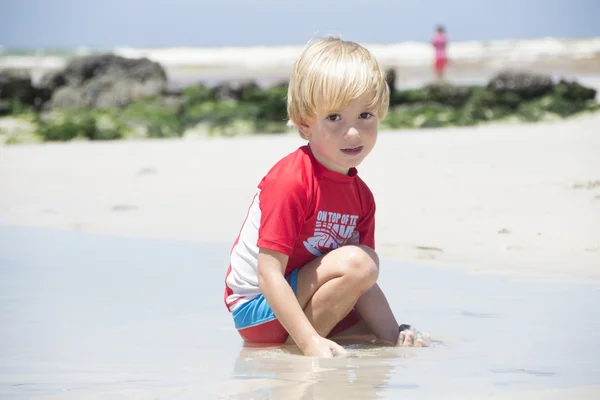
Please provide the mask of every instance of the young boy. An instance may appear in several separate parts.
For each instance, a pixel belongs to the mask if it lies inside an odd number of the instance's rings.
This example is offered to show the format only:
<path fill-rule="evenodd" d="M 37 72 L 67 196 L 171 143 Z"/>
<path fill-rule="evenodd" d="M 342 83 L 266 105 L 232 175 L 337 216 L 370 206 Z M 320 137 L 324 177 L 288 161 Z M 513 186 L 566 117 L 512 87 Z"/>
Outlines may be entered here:
<path fill-rule="evenodd" d="M 358 177 L 356 168 L 372 150 L 377 138 L 379 121 L 385 117 L 389 103 L 389 90 L 384 73 L 371 53 L 356 43 L 333 38 L 315 40 L 304 50 L 296 64 L 289 84 L 287 106 L 289 119 L 308 143 L 277 162 L 261 181 L 231 252 L 226 278 L 225 302 L 243 339 L 250 343 L 296 343 L 306 356 L 329 357 L 346 351 L 333 340 L 354 335 L 371 335 L 383 342 L 395 345 L 420 345 L 407 325 L 399 326 L 382 291 L 377 284 L 379 260 L 374 248 L 375 201 L 367 185 Z"/>

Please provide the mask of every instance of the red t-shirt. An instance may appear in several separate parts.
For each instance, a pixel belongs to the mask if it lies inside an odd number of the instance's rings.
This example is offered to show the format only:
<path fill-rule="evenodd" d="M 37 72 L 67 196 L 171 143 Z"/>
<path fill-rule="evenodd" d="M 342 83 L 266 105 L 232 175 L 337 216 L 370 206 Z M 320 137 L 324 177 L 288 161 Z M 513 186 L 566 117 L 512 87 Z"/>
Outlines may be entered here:
<path fill-rule="evenodd" d="M 286 275 L 317 257 L 346 244 L 362 244 L 374 248 L 375 201 L 371 191 L 357 174 L 357 170 L 353 167 L 347 176 L 327 169 L 316 160 L 309 146 L 305 145 L 277 162 L 259 184 L 246 218 L 232 249 L 226 279 L 225 302 L 230 310 L 236 306 L 259 295 L 257 262 L 259 247 L 285 253 L 289 258 L 285 273 Z"/>

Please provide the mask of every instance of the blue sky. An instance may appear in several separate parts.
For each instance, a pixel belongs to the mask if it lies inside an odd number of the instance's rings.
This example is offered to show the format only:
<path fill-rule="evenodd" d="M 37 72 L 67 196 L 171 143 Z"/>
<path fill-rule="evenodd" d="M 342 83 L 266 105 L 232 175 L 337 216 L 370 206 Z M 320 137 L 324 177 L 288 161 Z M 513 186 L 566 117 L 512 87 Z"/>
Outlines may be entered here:
<path fill-rule="evenodd" d="M 435 24 L 446 24 L 451 40 L 479 40 L 536 38 L 549 36 L 574 38 L 600 36 L 600 0 L 344 0 L 97 0 L 93 2 L 85 0 L 0 0 L 0 46 L 32 48 L 85 46 L 107 48 L 115 46 L 156 47 L 169 46 L 233 46 L 303 44 L 315 35 L 337 32 L 347 39 L 363 42 L 389 43 L 410 40 L 428 40 Z"/>

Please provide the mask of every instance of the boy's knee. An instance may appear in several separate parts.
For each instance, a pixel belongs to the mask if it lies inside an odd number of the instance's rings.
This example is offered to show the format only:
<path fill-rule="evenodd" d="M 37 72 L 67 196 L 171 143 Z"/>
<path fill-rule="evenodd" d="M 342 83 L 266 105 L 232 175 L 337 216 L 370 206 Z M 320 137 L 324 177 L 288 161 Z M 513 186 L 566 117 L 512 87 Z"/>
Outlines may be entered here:
<path fill-rule="evenodd" d="M 344 275 L 355 280 L 365 286 L 370 287 L 377 281 L 379 272 L 379 259 L 375 251 L 371 247 L 360 245 L 355 246 L 346 246 L 342 248 L 346 251 L 343 269 Z"/>

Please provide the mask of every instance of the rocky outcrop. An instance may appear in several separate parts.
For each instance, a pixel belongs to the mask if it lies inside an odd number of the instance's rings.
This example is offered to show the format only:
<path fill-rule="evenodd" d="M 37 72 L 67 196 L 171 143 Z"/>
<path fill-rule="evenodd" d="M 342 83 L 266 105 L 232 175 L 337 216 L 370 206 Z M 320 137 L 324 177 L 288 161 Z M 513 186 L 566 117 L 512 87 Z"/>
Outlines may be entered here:
<path fill-rule="evenodd" d="M 62 70 L 50 73 L 43 77 L 39 86 L 41 91 L 47 94 L 49 100 L 47 108 L 68 108 L 81 107 L 102 108 L 121 107 L 144 98 L 156 96 L 165 92 L 167 87 L 167 75 L 161 65 L 146 59 L 129 59 L 110 54 L 83 57 L 73 60 Z"/>
<path fill-rule="evenodd" d="M 11 113 L 13 109 L 13 102 L 17 102 L 23 105 L 35 105 L 38 94 L 37 89 L 33 87 L 29 73 L 24 71 L 12 70 L 0 71 L 0 115 L 7 115 Z"/>
<path fill-rule="evenodd" d="M 176 91 L 169 91 L 166 73 L 160 65 L 145 59 L 127 59 L 112 55 L 94 55 L 73 60 L 64 69 L 47 74 L 36 88 L 32 86 L 29 74 L 14 72 L 0 72 L 0 112 L 31 122 L 35 127 L 26 141 L 36 137 L 46 141 L 65 141 L 74 139 L 109 140 L 130 137 L 162 138 L 187 136 L 189 132 L 201 131 L 209 135 L 232 135 L 255 133 L 279 133 L 288 131 L 286 103 L 288 82 L 284 82 L 268 87 L 261 87 L 254 81 L 226 81 L 210 87 L 202 84 L 192 85 Z M 390 106 L 387 116 L 381 123 L 382 129 L 404 129 L 430 127 L 463 126 L 508 119 L 529 122 L 566 118 L 582 112 L 594 112 L 600 110 L 600 104 L 595 100 L 596 90 L 583 86 L 576 82 L 563 80 L 555 83 L 549 76 L 522 72 L 501 72 L 483 86 L 458 86 L 447 84 L 435 84 L 413 89 L 391 91 Z M 19 143 L 27 128 L 2 132 L 6 143 Z M 395 87 L 396 74 L 394 70 L 387 70 L 386 80 L 391 89 Z"/>
<path fill-rule="evenodd" d="M 512 93 L 517 95 L 522 100 L 528 100 L 545 95 L 552 91 L 553 83 L 552 78 L 548 75 L 535 74 L 526 72 L 506 71 L 498 74 L 489 81 L 487 88 L 496 94 Z"/>

